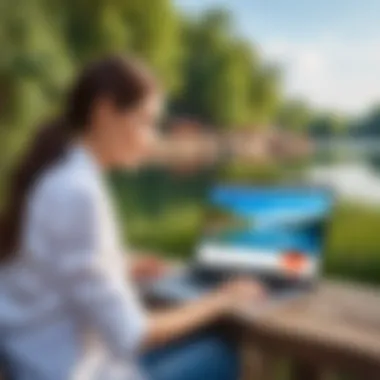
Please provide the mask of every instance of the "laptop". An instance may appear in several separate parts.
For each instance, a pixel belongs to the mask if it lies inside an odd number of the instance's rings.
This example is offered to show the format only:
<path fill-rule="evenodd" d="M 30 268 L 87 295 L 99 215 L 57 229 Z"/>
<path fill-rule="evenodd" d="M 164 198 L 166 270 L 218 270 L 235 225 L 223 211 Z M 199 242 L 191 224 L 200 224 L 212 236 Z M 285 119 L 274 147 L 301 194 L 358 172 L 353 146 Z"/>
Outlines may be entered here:
<path fill-rule="evenodd" d="M 232 278 L 240 276 L 250 276 L 262 282 L 268 294 L 268 302 L 285 300 L 310 292 L 317 284 L 322 266 L 323 251 L 329 221 L 333 205 L 333 197 L 331 192 L 325 189 L 313 187 L 260 187 L 220 184 L 211 188 L 205 207 L 205 221 L 195 248 L 194 257 L 187 267 L 171 273 L 164 277 L 146 284 L 144 290 L 149 296 L 169 302 L 181 302 L 196 299 Z"/>

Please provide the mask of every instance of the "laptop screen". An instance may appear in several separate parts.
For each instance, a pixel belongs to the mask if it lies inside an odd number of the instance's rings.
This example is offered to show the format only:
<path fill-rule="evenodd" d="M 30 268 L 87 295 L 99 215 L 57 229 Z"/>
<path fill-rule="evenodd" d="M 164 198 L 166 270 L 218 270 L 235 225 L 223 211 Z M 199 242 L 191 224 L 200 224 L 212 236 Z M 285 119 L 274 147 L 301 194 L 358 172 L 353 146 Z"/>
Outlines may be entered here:
<path fill-rule="evenodd" d="M 250 269 L 260 272 L 284 275 L 294 275 L 302 277 L 314 277 L 318 272 L 323 247 L 326 221 L 330 213 L 333 201 L 331 193 L 323 189 L 309 188 L 259 188 L 221 185 L 216 187 L 211 191 L 203 234 L 197 248 L 197 259 L 201 264 L 214 267 Z"/>

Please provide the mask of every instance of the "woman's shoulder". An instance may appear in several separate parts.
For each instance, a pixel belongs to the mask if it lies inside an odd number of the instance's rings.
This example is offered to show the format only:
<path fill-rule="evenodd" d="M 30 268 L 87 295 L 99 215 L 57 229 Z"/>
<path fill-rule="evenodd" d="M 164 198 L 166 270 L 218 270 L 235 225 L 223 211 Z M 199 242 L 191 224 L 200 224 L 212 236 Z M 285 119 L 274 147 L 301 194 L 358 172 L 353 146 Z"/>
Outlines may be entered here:
<path fill-rule="evenodd" d="M 95 202 L 96 192 L 96 185 L 90 176 L 86 175 L 86 172 L 78 170 L 67 162 L 63 161 L 53 166 L 49 169 L 39 178 L 31 192 L 30 197 L 30 202 L 37 204 L 44 204 L 65 207 L 71 206 L 76 207 L 84 204 L 88 204 Z"/>

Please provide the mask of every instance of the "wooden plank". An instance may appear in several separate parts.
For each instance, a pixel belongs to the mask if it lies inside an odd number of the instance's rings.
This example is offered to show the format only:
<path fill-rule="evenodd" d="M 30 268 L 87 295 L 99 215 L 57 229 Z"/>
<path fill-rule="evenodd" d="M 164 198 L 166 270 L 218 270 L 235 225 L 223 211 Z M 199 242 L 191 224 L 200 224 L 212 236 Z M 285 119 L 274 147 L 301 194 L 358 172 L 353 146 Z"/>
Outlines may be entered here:
<path fill-rule="evenodd" d="M 257 374 L 258 359 L 257 358 L 257 352 L 253 344 L 247 341 L 243 341 L 240 346 L 241 354 L 241 380 L 246 380 L 255 379 Z"/>
<path fill-rule="evenodd" d="M 255 313 L 250 314 L 249 310 L 241 311 L 238 317 L 248 326 L 261 331 L 266 331 L 275 335 L 291 335 L 298 339 L 302 339 L 325 345 L 330 345 L 343 351 L 351 351 L 353 355 L 360 355 L 380 361 L 380 292 L 354 285 L 325 282 L 318 291 L 303 299 L 260 314 Z"/>
<path fill-rule="evenodd" d="M 318 291 L 304 298 L 264 313 L 251 312 L 247 309 L 239 311 L 233 320 L 243 329 L 246 340 L 250 334 L 251 342 L 266 352 L 274 352 L 294 358 L 299 362 L 312 363 L 314 367 L 337 369 L 355 375 L 359 379 L 380 379 L 380 292 L 369 288 L 348 284 L 329 282 L 324 282 Z M 302 376 L 302 371 L 312 370 L 303 366 L 293 370 L 300 373 L 298 377 Z M 319 377 L 323 375 L 315 369 L 307 375 Z"/>
<path fill-rule="evenodd" d="M 276 367 L 277 361 L 275 356 L 271 353 L 265 352 L 251 342 L 248 341 L 242 344 L 242 380 L 276 380 Z"/>
<path fill-rule="evenodd" d="M 291 371 L 291 380 L 327 380 L 328 372 L 317 366 L 319 365 L 315 363 L 313 364 L 305 362 L 300 362 L 296 361 L 292 364 Z"/>

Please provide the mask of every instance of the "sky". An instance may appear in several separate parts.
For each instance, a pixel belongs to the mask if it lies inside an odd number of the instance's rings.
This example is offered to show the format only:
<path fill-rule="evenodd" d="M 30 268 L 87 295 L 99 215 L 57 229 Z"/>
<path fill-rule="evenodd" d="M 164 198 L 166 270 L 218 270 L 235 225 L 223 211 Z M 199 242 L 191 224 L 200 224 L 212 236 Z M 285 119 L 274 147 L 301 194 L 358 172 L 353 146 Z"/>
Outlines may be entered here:
<path fill-rule="evenodd" d="M 219 7 L 228 9 L 234 15 L 237 31 L 261 51 L 264 58 L 270 62 L 279 63 L 283 70 L 286 95 L 290 97 L 305 99 L 317 108 L 333 110 L 356 115 L 364 112 L 376 103 L 380 103 L 380 0 L 174 0 L 183 12 L 196 15 L 208 8 Z"/>

